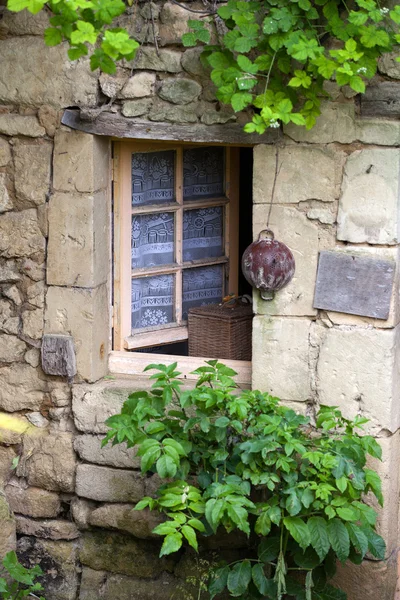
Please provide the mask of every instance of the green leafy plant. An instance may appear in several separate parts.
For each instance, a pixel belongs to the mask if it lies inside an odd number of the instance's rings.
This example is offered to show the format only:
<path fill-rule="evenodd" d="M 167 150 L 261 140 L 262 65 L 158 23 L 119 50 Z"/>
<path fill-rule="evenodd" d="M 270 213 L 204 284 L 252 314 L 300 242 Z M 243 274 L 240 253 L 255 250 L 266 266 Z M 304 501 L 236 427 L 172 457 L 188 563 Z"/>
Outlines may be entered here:
<path fill-rule="evenodd" d="M 2 561 L 3 569 L 8 576 L 4 577 L 0 577 L 0 597 L 5 600 L 19 600 L 26 597 L 36 598 L 40 600 L 46 600 L 41 596 L 37 596 L 36 592 L 40 593 L 43 589 L 42 585 L 38 582 L 35 583 L 35 579 L 43 574 L 41 568 L 37 565 L 29 570 L 19 563 L 15 551 L 8 552 Z"/>
<path fill-rule="evenodd" d="M 182 392 L 176 363 L 169 366 L 152 364 L 144 370 L 154 370 L 152 390 L 131 393 L 120 413 L 107 420 L 109 431 L 103 443 L 138 445 L 142 473 L 157 473 L 165 482 L 158 490 L 156 498 L 145 497 L 136 505 L 136 510 L 148 508 L 162 512 L 167 520 L 153 530 L 163 538 L 160 556 L 177 552 L 185 542 L 198 552 L 200 537 L 215 534 L 222 528 L 229 533 L 238 530 L 248 536 L 248 553 L 244 559 L 216 569 L 210 578 L 208 589 L 211 600 L 227 588 L 231 596 L 251 600 L 261 598 L 280 599 L 284 596 L 301 600 L 343 600 L 347 595 L 327 582 L 335 571 L 336 559 L 360 564 L 368 552 L 380 560 L 384 557 L 385 543 L 375 530 L 376 512 L 364 499 L 370 491 L 382 505 L 381 483 L 378 474 L 366 466 L 367 455 L 381 459 L 381 448 L 372 436 L 359 434 L 366 419 L 358 417 L 353 421 L 344 418 L 337 407 L 320 407 L 314 427 L 309 419 L 280 404 L 278 399 L 257 391 L 238 391 L 234 381 L 235 371 L 213 359 L 194 372 L 198 377 L 196 388 Z"/>

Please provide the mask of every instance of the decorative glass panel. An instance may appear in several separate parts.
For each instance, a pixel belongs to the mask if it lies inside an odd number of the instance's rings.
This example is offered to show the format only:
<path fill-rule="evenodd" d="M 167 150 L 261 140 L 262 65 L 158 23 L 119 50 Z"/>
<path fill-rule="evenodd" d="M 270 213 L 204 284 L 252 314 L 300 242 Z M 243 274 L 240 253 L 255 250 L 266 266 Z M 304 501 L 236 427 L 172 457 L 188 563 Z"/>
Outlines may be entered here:
<path fill-rule="evenodd" d="M 131 248 L 131 258 L 132 268 L 141 268 L 169 264 L 174 262 L 174 213 L 159 213 L 148 215 L 137 215 L 132 217 Z"/>
<path fill-rule="evenodd" d="M 184 200 L 190 200 L 220 197 L 224 195 L 224 149 L 220 147 L 200 148 L 183 150 L 184 190 L 183 196 Z"/>
<path fill-rule="evenodd" d="M 223 209 L 220 207 L 206 208 L 184 211 L 183 224 L 183 260 L 186 261 L 223 256 Z"/>
<path fill-rule="evenodd" d="M 175 155 L 175 151 L 162 151 L 164 152 L 141 153 L 134 153 L 132 156 L 132 206 L 169 202 L 173 201 L 175 196 L 174 187 L 174 177 Z"/>
<path fill-rule="evenodd" d="M 210 304 L 220 303 L 223 296 L 223 267 L 220 265 L 205 267 L 183 270 L 183 319 L 187 319 L 189 309 Z"/>
<path fill-rule="evenodd" d="M 169 274 L 150 277 L 145 277 L 132 280 L 132 329 L 137 329 L 145 327 L 153 327 L 174 322 L 173 290 L 174 282 L 174 276 Z"/>

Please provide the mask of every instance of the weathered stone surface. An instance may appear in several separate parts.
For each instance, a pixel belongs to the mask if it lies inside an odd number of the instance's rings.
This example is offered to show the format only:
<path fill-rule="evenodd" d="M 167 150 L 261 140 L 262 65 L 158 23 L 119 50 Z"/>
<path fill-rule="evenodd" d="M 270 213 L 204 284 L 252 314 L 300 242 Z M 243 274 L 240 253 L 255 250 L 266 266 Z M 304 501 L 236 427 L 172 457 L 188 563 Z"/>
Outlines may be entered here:
<path fill-rule="evenodd" d="M 102 465 L 107 465 L 119 468 L 140 468 L 140 458 L 135 458 L 136 448 L 127 448 L 126 443 L 113 446 L 110 443 L 101 449 L 101 443 L 105 436 L 88 435 L 86 434 L 75 437 L 74 448 L 82 460 Z"/>
<path fill-rule="evenodd" d="M 93 289 L 84 289 L 50 286 L 46 295 L 45 333 L 72 335 L 75 345 L 78 373 L 81 377 L 90 381 L 95 381 L 107 374 L 107 363 L 109 336 L 108 318 L 109 306 L 109 297 L 107 288 L 105 284 Z"/>
<path fill-rule="evenodd" d="M 53 434 L 43 430 L 34 430 L 24 435 L 22 455 L 17 468 L 17 476 L 25 477 L 30 485 L 39 487 L 51 491 L 73 492 L 75 488 L 75 474 L 76 460 L 73 448 L 73 436 L 68 433 Z"/>
<path fill-rule="evenodd" d="M 60 126 L 61 117 L 60 112 L 53 107 L 49 105 L 41 105 L 38 111 L 38 118 L 40 123 L 46 130 L 47 135 L 50 137 L 54 137 L 56 131 Z"/>
<path fill-rule="evenodd" d="M 92 511 L 98 505 L 93 502 L 88 501 L 80 498 L 76 496 L 74 496 L 71 501 L 70 507 L 72 517 L 77 526 L 81 530 L 85 530 L 90 528 L 89 523 L 89 518 Z"/>
<path fill-rule="evenodd" d="M 158 557 L 159 549 L 159 544 L 152 543 L 149 541 L 136 540 L 130 536 L 125 535 L 118 533 L 103 531 L 105 532 L 87 532 L 83 534 L 83 543 L 80 555 L 80 559 L 83 564 L 97 570 L 104 570 L 127 575 L 134 576 L 141 578 L 152 578 L 161 574 L 166 569 L 167 561 Z"/>
<path fill-rule="evenodd" d="M 144 71 L 135 74 L 128 80 L 120 92 L 118 96 L 124 99 L 140 98 L 154 95 L 156 80 L 156 74 L 154 73 Z"/>
<path fill-rule="evenodd" d="M 26 344 L 15 336 L 7 335 L 0 335 L 0 363 L 11 363 L 15 361 L 20 361 L 25 353 L 26 348 Z"/>
<path fill-rule="evenodd" d="M 190 5 L 183 3 L 181 7 L 170 2 L 166 2 L 163 7 L 160 14 L 160 20 L 161 22 L 159 30 L 160 43 L 162 46 L 182 43 L 182 36 L 189 31 L 188 20 L 199 19 L 199 14 L 189 12 L 185 7 Z"/>
<path fill-rule="evenodd" d="M 160 49 L 158 56 L 156 49 L 150 46 L 144 46 L 139 51 L 133 62 L 134 69 L 138 69 L 175 73 L 182 71 L 182 68 L 180 63 L 181 53 L 173 50 L 164 49 Z"/>
<path fill-rule="evenodd" d="M 102 192 L 92 195 L 85 195 L 73 193 L 56 193 L 50 197 L 48 217 L 49 225 L 47 283 L 51 285 L 61 285 L 90 288 L 106 282 L 109 270 L 109 247 L 104 241 L 108 238 L 109 206 Z"/>
<path fill-rule="evenodd" d="M 400 48 L 398 45 L 393 52 L 389 53 L 384 53 L 380 58 L 378 62 L 378 70 L 382 73 L 393 79 L 400 79 L 400 63 L 396 59 L 399 55 Z"/>
<path fill-rule="evenodd" d="M 0 299 L 0 331 L 10 334 L 14 335 L 18 335 L 19 331 L 20 319 L 18 316 L 11 316 L 14 315 L 11 303 L 8 301 Z"/>
<path fill-rule="evenodd" d="M 24 357 L 26 362 L 31 366 L 35 368 L 39 366 L 40 362 L 40 353 L 38 349 L 32 348 L 26 352 Z"/>
<path fill-rule="evenodd" d="M 26 289 L 26 296 L 29 304 L 38 308 L 44 308 L 44 300 L 46 288 L 43 281 L 39 281 L 34 283 L 35 284 L 29 285 Z"/>
<path fill-rule="evenodd" d="M 45 241 L 38 225 L 37 214 L 36 209 L 30 209 L 19 212 L 10 212 L 0 215 L 0 255 L 7 258 L 16 257 L 27 257 L 39 252 L 43 252 L 45 247 Z"/>
<path fill-rule="evenodd" d="M 400 81 L 383 81 L 376 78 L 373 83 L 366 87 L 365 93 L 360 96 L 360 112 L 361 116 L 366 116 L 390 118 L 400 118 Z"/>
<path fill-rule="evenodd" d="M 19 266 L 19 271 L 24 274 L 32 280 L 37 282 L 45 280 L 45 266 L 44 262 L 37 261 L 30 258 L 27 258 L 21 262 Z"/>
<path fill-rule="evenodd" d="M 0 138 L 0 166 L 6 166 L 9 162 L 11 159 L 11 153 L 10 146 L 8 142 L 2 138 Z"/>
<path fill-rule="evenodd" d="M 346 164 L 338 215 L 338 231 L 337 236 L 339 240 L 355 242 L 367 242 L 373 244 L 394 244 L 398 242 L 400 224 L 398 215 L 399 211 L 400 191 L 400 150 L 378 148 L 360 150 L 351 154 L 347 160 Z"/>
<path fill-rule="evenodd" d="M 0 283 L 10 283 L 17 282 L 22 278 L 18 271 L 18 268 L 15 262 L 11 260 L 6 262 L 0 266 Z"/>
<path fill-rule="evenodd" d="M 322 208 L 313 207 L 307 210 L 307 218 L 312 220 L 316 220 L 323 224 L 333 225 L 336 220 L 336 212 L 333 204 L 330 208 L 326 207 Z"/>
<path fill-rule="evenodd" d="M 148 20 L 153 19 L 156 21 L 159 19 L 159 16 L 161 8 L 156 2 L 149 1 L 151 2 L 146 2 L 140 10 L 140 13 L 142 17 Z"/>
<path fill-rule="evenodd" d="M 345 144 L 353 142 L 356 138 L 355 123 L 354 124 L 355 114 L 354 106 L 352 103 L 344 104 L 324 103 L 321 108 L 321 114 L 318 118 L 316 124 L 312 129 L 307 131 L 304 127 L 300 127 L 293 124 L 284 125 L 284 133 L 297 142 L 320 143 L 340 142 Z"/>
<path fill-rule="evenodd" d="M 11 366 L 7 366 L 0 368 L 0 408 L 8 412 L 13 412 L 26 409 L 35 410 L 39 410 L 45 398 L 46 382 L 40 378 L 38 371 L 27 364 L 21 363 L 15 363 Z"/>
<path fill-rule="evenodd" d="M 53 184 L 55 190 L 67 192 L 86 192 L 90 193 L 108 188 L 110 179 L 110 162 L 109 143 L 107 139 L 103 139 L 99 136 L 95 136 L 77 131 L 68 131 L 60 130 L 55 137 L 54 158 L 54 173 Z"/>
<path fill-rule="evenodd" d="M 198 121 L 197 110 L 198 107 L 197 102 L 182 106 L 175 106 L 163 101 L 158 101 L 153 103 L 153 106 L 147 117 L 152 121 L 163 121 L 179 123 L 193 123 Z"/>
<path fill-rule="evenodd" d="M 55 541 L 39 539 L 30 536 L 20 538 L 18 542 L 17 553 L 22 563 L 26 566 L 32 567 L 36 564 L 40 564 L 44 573 L 44 597 L 54 600 L 75 600 L 78 588 L 77 552 L 78 548 L 76 543 L 72 541 Z"/>
<path fill-rule="evenodd" d="M 12 511 L 18 513 L 36 518 L 47 518 L 56 517 L 61 511 L 61 504 L 59 496 L 55 493 L 34 487 L 25 487 L 22 480 L 13 479 L 5 488 L 5 492 Z"/>
<path fill-rule="evenodd" d="M 391 600 L 395 598 L 394 594 L 396 586 L 397 572 L 397 566 L 396 561 L 397 553 L 394 553 L 392 557 L 386 561 L 365 560 L 361 565 L 355 565 L 349 561 L 344 565 L 337 563 L 337 571 L 332 582 L 334 584 L 348 594 L 349 600 L 363 600 L 377 598 L 381 600 Z"/>
<path fill-rule="evenodd" d="M 1 490 L 0 493 L 0 526 L 1 530 L 0 543 L 0 559 L 1 561 L 8 552 L 16 549 L 16 527 L 14 519 L 7 501 Z"/>
<path fill-rule="evenodd" d="M 400 328 L 381 330 L 369 328 L 341 326 L 328 329 L 324 328 L 323 335 L 320 345 L 317 367 L 317 393 L 321 404 L 339 406 L 346 418 L 353 418 L 360 413 L 372 421 L 367 425 L 370 429 L 379 431 L 383 428 L 394 433 L 400 426 L 400 412 L 398 404 L 398 392 L 399 372 L 396 346 L 400 337 Z M 362 359 L 349 361 L 349 357 L 360 357 L 360 348 L 362 348 Z"/>
<path fill-rule="evenodd" d="M 6 184 L 7 178 L 6 173 L 0 173 L 0 213 L 9 211 L 13 209 L 13 203 L 10 198 L 9 192 Z"/>
<path fill-rule="evenodd" d="M 90 513 L 89 520 L 89 525 L 110 529 L 115 529 L 127 532 L 137 538 L 144 539 L 152 538 L 160 540 L 158 535 L 151 532 L 158 525 L 165 520 L 161 514 L 147 509 L 140 511 L 134 511 L 134 505 L 126 504 L 104 504 Z"/>
<path fill-rule="evenodd" d="M 147 113 L 150 109 L 152 105 L 152 101 L 149 97 L 144 99 L 140 99 L 127 101 L 123 103 L 122 114 L 126 117 L 135 117 L 143 115 Z"/>
<path fill-rule="evenodd" d="M 17 37 L 1 41 L 0 88 L 0 100 L 4 103 L 19 104 L 38 107 L 44 104 L 56 107 L 77 106 L 95 106 L 97 102 L 97 75 L 90 71 L 89 61 L 85 59 L 72 62 L 68 59 L 67 54 L 68 44 L 63 44 L 52 48 L 46 47 L 42 38 L 25 36 L 23 43 Z M 40 134 L 34 135 L 43 135 L 44 129 L 40 127 Z M 28 133 L 18 132 L 24 135 L 33 135 Z"/>
<path fill-rule="evenodd" d="M 49 25 L 48 15 L 45 9 L 34 15 L 33 15 L 27 11 L 23 11 L 16 13 L 5 10 L 3 16 L 1 23 L 1 30 L 6 31 L 9 36 L 36 35 L 43 35 L 45 30 Z"/>
<path fill-rule="evenodd" d="M 40 538 L 55 540 L 72 540 L 79 537 L 79 531 L 73 522 L 62 520 L 42 520 L 40 521 L 20 515 L 16 515 L 16 526 L 18 534 L 32 536 Z"/>
<path fill-rule="evenodd" d="M 49 425 L 49 421 L 39 412 L 33 412 L 25 414 L 28 420 L 34 427 L 43 428 L 47 427 Z"/>
<path fill-rule="evenodd" d="M 10 299 L 16 306 L 20 306 L 22 303 L 21 295 L 17 287 L 18 286 L 12 285 L 7 289 L 3 289 L 3 296 L 4 296 Z"/>
<path fill-rule="evenodd" d="M 385 146 L 400 146 L 400 121 L 368 118 L 364 118 L 356 120 L 356 136 L 358 140 L 366 144 L 373 144 Z"/>
<path fill-rule="evenodd" d="M 79 600 L 170 600 L 175 597 L 190 598 L 184 591 L 185 586 L 180 585 L 171 575 L 164 573 L 157 580 L 142 580 L 117 574 L 112 574 L 101 571 L 94 570 L 83 566 Z M 179 592 L 184 595 L 178 596 Z"/>
<path fill-rule="evenodd" d="M 309 200 L 320 200 L 329 203 L 339 197 L 342 168 L 343 154 L 335 151 L 330 148 L 322 148 L 306 146 L 289 146 L 278 149 L 274 146 L 260 145 L 254 149 L 254 168 L 253 195 L 255 203 L 266 203 L 270 201 L 276 164 L 276 155 L 278 151 L 278 165 L 279 173 L 276 180 L 274 196 L 274 203 L 294 203 Z M 310 164 L 318 173 L 318 177 L 310 177 Z"/>
<path fill-rule="evenodd" d="M 15 451 L 12 447 L 4 446 L 0 446 L 0 490 L 4 489 L 5 484 L 6 484 L 11 476 L 13 467 L 13 460 L 17 455 Z M 0 418 L 0 442 L 2 442 L 2 438 L 1 415 Z"/>
<path fill-rule="evenodd" d="M 201 122 L 206 125 L 223 124 L 229 121 L 235 121 L 236 117 L 231 111 L 227 110 L 219 110 L 221 111 L 213 110 L 206 110 L 201 117 Z"/>
<path fill-rule="evenodd" d="M 44 316 L 43 309 L 37 309 L 33 310 L 27 310 L 22 313 L 23 330 L 23 334 L 28 337 L 32 339 L 41 339 L 43 332 L 43 322 Z"/>
<path fill-rule="evenodd" d="M 44 136 L 46 132 L 44 128 L 40 126 L 35 116 L 25 116 L 14 114 L 2 113 L 4 114 L 0 114 L 0 133 L 11 136 L 22 135 L 30 137 L 39 137 Z M 0 91 L 1 89 L 1 79 L 0 81 Z M 1 77 L 1 71 L 0 73 L 0 79 Z"/>
<path fill-rule="evenodd" d="M 204 77 L 208 74 L 200 59 L 200 57 L 203 51 L 201 47 L 187 49 L 182 55 L 181 63 L 184 70 L 190 74 L 195 76 Z"/>
<path fill-rule="evenodd" d="M 18 141 L 14 146 L 15 182 L 15 190 L 18 199 L 24 201 L 24 206 L 34 205 L 38 206 L 46 201 L 46 197 L 49 192 L 50 180 L 50 174 L 52 154 L 52 144 L 48 142 L 34 144 L 20 141 Z"/>
<path fill-rule="evenodd" d="M 127 81 L 129 76 L 127 71 L 120 68 L 118 68 L 116 73 L 112 75 L 105 73 L 101 73 L 99 79 L 99 83 L 103 94 L 110 98 L 116 98 L 118 94 L 124 86 Z"/>
<path fill-rule="evenodd" d="M 29 429 L 30 425 L 24 416 L 16 415 L 12 415 L 0 412 L 0 444 L 13 445 L 18 444 L 21 442 L 23 434 Z"/>
<path fill-rule="evenodd" d="M 185 105 L 197 99 L 202 91 L 201 85 L 195 81 L 185 78 L 178 79 L 174 78 L 170 78 L 164 80 L 157 94 L 163 99 L 174 104 Z"/>
<path fill-rule="evenodd" d="M 304 318 L 271 318 L 257 315 L 253 320 L 253 366 L 253 379 L 252 383 L 253 389 L 259 389 L 285 400 L 306 401 L 311 398 L 311 385 L 309 371 L 309 339 L 311 322 Z"/>
<path fill-rule="evenodd" d="M 86 464 L 81 464 L 77 466 L 76 481 L 76 493 L 80 496 L 94 500 L 108 502 L 138 502 L 145 494 L 145 478 L 138 472 L 92 465 Z"/>

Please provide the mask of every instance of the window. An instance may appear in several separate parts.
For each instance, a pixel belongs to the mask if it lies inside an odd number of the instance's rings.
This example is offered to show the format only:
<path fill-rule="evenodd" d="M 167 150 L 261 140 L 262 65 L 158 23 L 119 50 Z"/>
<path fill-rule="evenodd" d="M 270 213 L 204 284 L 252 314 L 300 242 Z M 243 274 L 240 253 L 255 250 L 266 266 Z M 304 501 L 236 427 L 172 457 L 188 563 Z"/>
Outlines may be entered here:
<path fill-rule="evenodd" d="M 115 350 L 142 350 L 184 342 L 188 338 L 187 315 L 191 307 L 220 302 L 225 294 L 238 291 L 238 176 L 239 164 L 238 149 L 218 146 L 129 142 L 117 142 L 114 149 L 114 304 L 113 342 Z"/>

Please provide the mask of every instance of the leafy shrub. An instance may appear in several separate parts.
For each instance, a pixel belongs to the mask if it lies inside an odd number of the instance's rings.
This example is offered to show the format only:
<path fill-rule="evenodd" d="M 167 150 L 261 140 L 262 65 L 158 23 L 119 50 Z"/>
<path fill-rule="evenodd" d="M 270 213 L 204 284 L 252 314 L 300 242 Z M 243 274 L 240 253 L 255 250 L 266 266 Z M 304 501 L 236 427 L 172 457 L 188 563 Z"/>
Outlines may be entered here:
<path fill-rule="evenodd" d="M 5 600 L 19 600 L 26 597 L 36 598 L 40 600 L 46 600 L 41 596 L 37 596 L 35 592 L 41 592 L 43 589 L 42 585 L 38 582 L 35 583 L 35 579 L 43 574 L 41 568 L 37 565 L 29 570 L 19 563 L 15 551 L 8 552 L 2 562 L 3 570 L 8 574 L 8 578 L 0 577 L 0 597 Z"/>
<path fill-rule="evenodd" d="M 327 582 L 335 571 L 336 559 L 361 563 L 367 552 L 380 560 L 384 557 L 385 543 L 375 530 L 376 511 L 365 502 L 365 494 L 371 492 L 382 505 L 381 481 L 376 472 L 366 467 L 367 454 L 380 459 L 382 450 L 373 437 L 356 433 L 368 420 L 359 416 L 353 421 L 345 419 L 336 407 L 320 407 L 314 427 L 309 419 L 280 404 L 278 399 L 257 391 L 239 391 L 233 379 L 236 372 L 213 359 L 195 371 L 198 379 L 195 389 L 182 392 L 176 363 L 169 366 L 151 364 L 145 370 L 156 370 L 151 377 L 154 381 L 151 392 L 141 391 L 131 394 L 119 414 L 108 419 L 109 431 L 103 443 L 138 445 L 142 473 L 156 472 L 166 482 L 158 489 L 157 498 L 144 497 L 136 506 L 136 511 L 147 507 L 165 514 L 167 520 L 153 530 L 164 538 L 160 556 L 177 552 L 185 541 L 198 552 L 198 537 L 216 534 L 221 527 L 229 533 L 237 529 L 249 537 L 248 555 L 245 559 L 219 568 L 211 575 L 208 588 L 211 599 L 227 588 L 231 596 L 251 600 L 261 598 L 280 599 L 284 595 L 302 600 L 343 600 L 347 595 Z"/>

